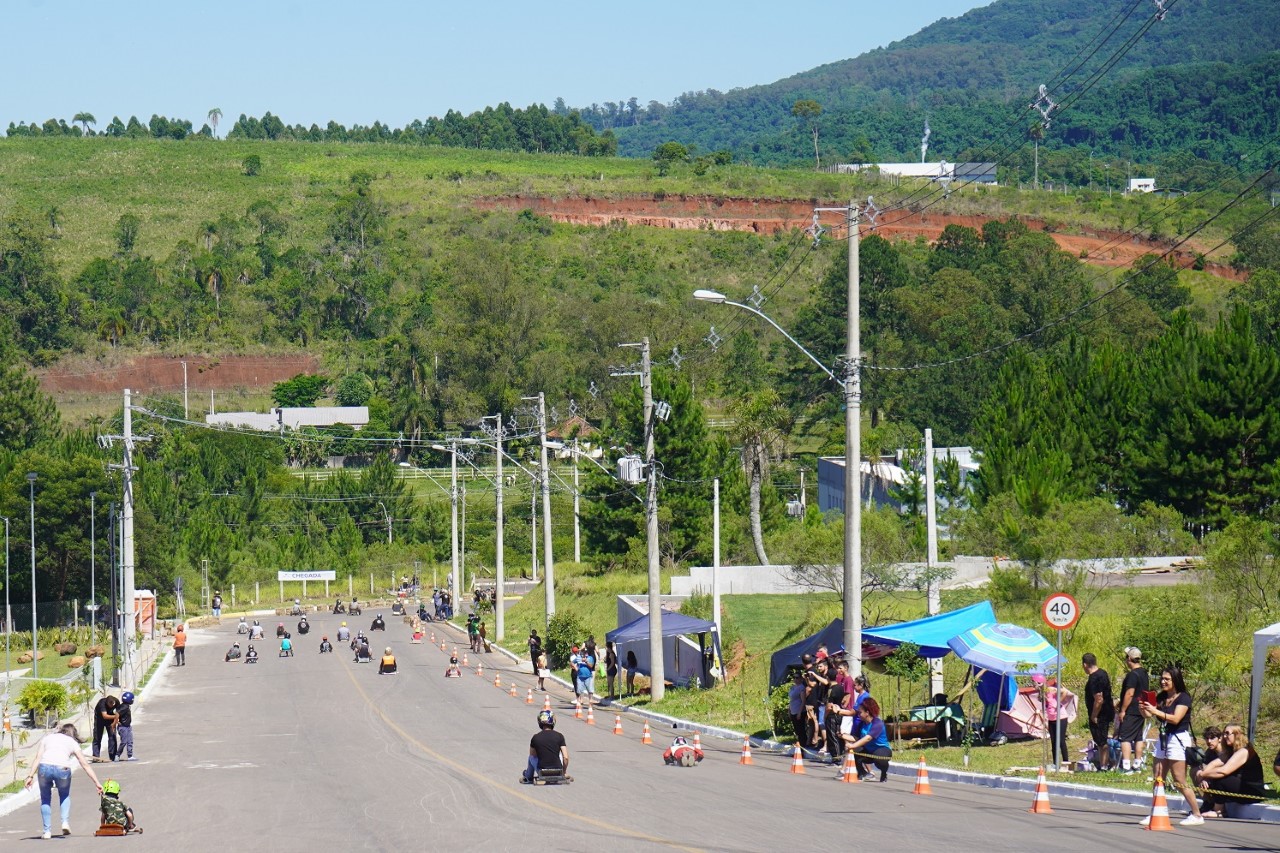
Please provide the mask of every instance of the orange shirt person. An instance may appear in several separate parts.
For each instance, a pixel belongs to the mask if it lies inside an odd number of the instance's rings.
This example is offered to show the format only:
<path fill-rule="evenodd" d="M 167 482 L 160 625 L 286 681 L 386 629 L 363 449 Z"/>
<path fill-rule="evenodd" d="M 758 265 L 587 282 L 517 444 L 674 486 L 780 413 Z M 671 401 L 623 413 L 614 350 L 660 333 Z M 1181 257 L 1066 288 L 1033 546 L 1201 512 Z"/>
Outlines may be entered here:
<path fill-rule="evenodd" d="M 185 666 L 185 648 L 187 641 L 187 636 L 185 632 L 184 626 L 180 624 L 175 631 L 173 647 L 175 654 L 174 666 Z"/>

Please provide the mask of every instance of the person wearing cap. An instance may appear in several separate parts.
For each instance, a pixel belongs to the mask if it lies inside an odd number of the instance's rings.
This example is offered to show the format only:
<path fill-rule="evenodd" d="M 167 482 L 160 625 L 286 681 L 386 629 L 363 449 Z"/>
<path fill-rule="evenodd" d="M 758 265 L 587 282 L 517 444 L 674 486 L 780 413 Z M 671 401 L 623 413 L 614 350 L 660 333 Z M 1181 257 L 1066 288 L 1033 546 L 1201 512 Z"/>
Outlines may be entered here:
<path fill-rule="evenodd" d="M 1149 689 L 1149 675 L 1141 664 L 1142 655 L 1139 649 L 1131 646 L 1124 650 L 1128 671 L 1123 679 L 1120 694 L 1120 702 L 1116 718 L 1116 737 L 1121 743 L 1121 769 L 1127 775 L 1132 775 L 1141 767 L 1143 759 L 1145 721 L 1138 702 Z"/>
<path fill-rule="evenodd" d="M 395 656 L 393 655 L 391 647 L 386 647 L 380 662 L 379 674 L 393 674 L 397 672 L 397 664 Z"/>

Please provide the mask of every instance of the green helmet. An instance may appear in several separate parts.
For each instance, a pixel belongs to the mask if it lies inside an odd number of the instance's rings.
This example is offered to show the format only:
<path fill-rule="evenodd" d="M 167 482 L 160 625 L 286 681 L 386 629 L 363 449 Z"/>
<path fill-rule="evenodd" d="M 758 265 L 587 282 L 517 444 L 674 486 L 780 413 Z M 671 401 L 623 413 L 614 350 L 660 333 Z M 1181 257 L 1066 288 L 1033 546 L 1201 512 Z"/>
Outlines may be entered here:
<path fill-rule="evenodd" d="M 113 794 L 117 795 L 120 793 L 121 789 L 119 782 L 113 779 L 108 779 L 103 783 L 102 788 L 104 794 Z"/>

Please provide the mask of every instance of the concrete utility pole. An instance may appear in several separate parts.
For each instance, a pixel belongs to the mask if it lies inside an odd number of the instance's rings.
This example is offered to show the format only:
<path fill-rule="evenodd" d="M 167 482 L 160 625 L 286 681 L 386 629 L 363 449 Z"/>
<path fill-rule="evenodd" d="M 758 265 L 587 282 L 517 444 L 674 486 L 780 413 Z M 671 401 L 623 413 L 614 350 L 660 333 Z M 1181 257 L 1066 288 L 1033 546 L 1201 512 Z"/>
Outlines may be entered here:
<path fill-rule="evenodd" d="M 124 637 L 125 653 L 130 658 L 136 636 L 136 597 L 135 574 L 134 521 L 135 506 L 133 488 L 133 474 L 135 469 L 133 463 L 134 438 L 132 432 L 132 418 L 131 391 L 126 388 L 123 392 L 123 465 L 122 565 L 124 594 L 122 605 L 125 615 Z M 126 668 L 125 674 L 126 688 L 134 687 L 132 668 Z"/>
<path fill-rule="evenodd" d="M 503 448 L 504 426 L 501 413 L 496 418 L 495 444 L 496 448 L 496 513 L 495 554 L 495 629 L 497 638 L 500 642 L 504 637 L 505 625 L 503 607 L 505 573 L 504 556 L 504 497 Z"/>
<path fill-rule="evenodd" d="M 555 600 L 553 554 L 550 497 L 550 480 L 548 460 L 547 419 L 546 413 L 545 395 L 542 391 L 538 393 L 538 413 L 540 437 L 540 473 L 543 519 L 543 548 L 544 570 L 545 604 L 548 623 L 555 613 Z"/>
<path fill-rule="evenodd" d="M 932 429 L 926 429 L 924 434 L 926 495 L 927 554 L 926 561 L 926 570 L 929 576 L 927 591 L 928 614 L 932 616 L 940 613 L 940 590 L 936 574 L 938 559 L 936 511 L 936 495 L 935 468 Z M 930 670 L 931 696 L 943 692 L 943 671 L 941 658 L 930 659 Z"/>
<path fill-rule="evenodd" d="M 183 372 L 183 390 L 184 412 L 184 420 L 189 420 L 188 382 L 188 365 L 186 361 L 182 361 L 181 364 Z"/>
<path fill-rule="evenodd" d="M 450 444 L 451 466 L 451 488 L 450 492 L 451 504 L 451 602 L 454 608 L 458 607 L 460 585 L 459 574 L 459 499 L 457 471 L 457 445 L 456 440 L 451 440 Z"/>
<path fill-rule="evenodd" d="M 657 474 L 655 460 L 655 440 L 650 343 L 648 337 L 641 341 L 641 376 L 643 398 L 644 454 L 647 478 L 647 491 L 645 505 L 648 567 L 649 640 L 651 691 L 651 701 L 660 701 L 665 695 L 664 648 L 662 630 L 661 590 L 657 514 Z"/>
<path fill-rule="evenodd" d="M 573 497 L 574 525 L 574 563 L 581 563 L 580 509 L 580 497 L 579 478 L 578 455 L 580 451 L 578 438 L 574 438 L 574 466 L 573 473 L 574 493 Z"/>
<path fill-rule="evenodd" d="M 861 674 L 862 634 L 862 598 L 860 425 L 861 389 L 859 289 L 860 285 L 859 256 L 859 209 L 851 202 L 846 210 L 848 234 L 847 343 L 844 386 L 846 434 L 844 485 L 845 489 L 845 508 L 843 602 L 844 640 L 852 677 Z"/>
<path fill-rule="evenodd" d="M 29 484 L 30 498 L 30 551 L 31 575 L 32 617 L 31 621 L 32 647 L 32 661 L 31 678 L 38 679 L 38 640 L 37 617 L 36 568 L 35 512 L 34 487 L 38 474 L 30 471 L 26 476 Z"/>

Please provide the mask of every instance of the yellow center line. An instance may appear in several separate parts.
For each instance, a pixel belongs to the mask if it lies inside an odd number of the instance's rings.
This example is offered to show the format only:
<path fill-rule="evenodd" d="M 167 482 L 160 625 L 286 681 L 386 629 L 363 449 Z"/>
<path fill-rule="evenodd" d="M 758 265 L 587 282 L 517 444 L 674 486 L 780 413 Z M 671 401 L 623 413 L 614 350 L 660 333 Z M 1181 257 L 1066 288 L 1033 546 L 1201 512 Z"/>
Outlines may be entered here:
<path fill-rule="evenodd" d="M 518 789 L 496 782 L 464 765 L 457 762 L 431 748 L 408 732 L 385 713 L 374 703 L 364 688 L 355 678 L 351 667 L 344 667 L 352 683 L 370 708 L 386 725 L 408 742 L 414 745 L 428 756 L 458 772 L 549 812 L 565 817 L 610 833 L 622 835 L 692 853 L 706 853 L 700 848 L 686 846 L 671 840 L 650 835 L 549 804 L 545 800 L 534 797 Z"/>

